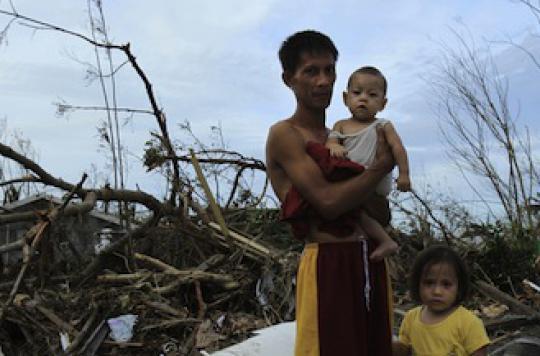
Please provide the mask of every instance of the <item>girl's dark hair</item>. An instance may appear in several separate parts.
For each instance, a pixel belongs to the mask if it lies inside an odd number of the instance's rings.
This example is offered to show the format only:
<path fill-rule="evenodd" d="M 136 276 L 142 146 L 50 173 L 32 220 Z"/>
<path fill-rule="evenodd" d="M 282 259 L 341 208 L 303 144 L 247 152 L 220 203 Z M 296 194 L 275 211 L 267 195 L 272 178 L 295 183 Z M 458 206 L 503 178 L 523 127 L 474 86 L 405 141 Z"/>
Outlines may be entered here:
<path fill-rule="evenodd" d="M 455 305 L 459 305 L 467 298 L 470 287 L 469 274 L 465 264 L 457 252 L 445 245 L 434 245 L 422 251 L 417 257 L 412 268 L 409 281 L 411 297 L 418 303 L 422 303 L 420 296 L 420 284 L 423 273 L 434 264 L 446 263 L 454 268 L 458 281 L 458 290 Z"/>
<path fill-rule="evenodd" d="M 330 53 L 336 61 L 338 57 L 338 51 L 330 38 L 326 35 L 320 32 L 313 30 L 306 30 L 304 31 L 297 32 L 287 38 L 282 44 L 278 53 L 283 71 L 293 73 L 295 72 L 300 61 L 301 54 L 304 52 L 311 54 Z"/>

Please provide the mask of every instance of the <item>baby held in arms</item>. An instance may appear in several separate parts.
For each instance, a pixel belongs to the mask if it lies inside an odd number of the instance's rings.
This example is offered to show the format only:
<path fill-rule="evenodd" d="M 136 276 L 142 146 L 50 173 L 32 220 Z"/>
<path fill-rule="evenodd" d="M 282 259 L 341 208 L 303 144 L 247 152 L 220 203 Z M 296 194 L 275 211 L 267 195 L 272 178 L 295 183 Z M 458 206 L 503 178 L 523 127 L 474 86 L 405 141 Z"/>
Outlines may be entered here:
<path fill-rule="evenodd" d="M 390 146 L 399 170 L 397 181 L 397 189 L 403 192 L 411 191 L 407 153 L 398 134 L 390 121 L 376 117 L 377 113 L 383 110 L 387 102 L 386 94 L 387 88 L 387 81 L 380 71 L 373 67 L 363 67 L 353 72 L 349 78 L 347 89 L 343 94 L 343 99 L 352 116 L 349 118 L 337 121 L 329 135 L 326 145 L 333 157 L 347 158 L 368 168 L 374 159 L 376 150 L 377 136 L 376 130 L 377 126 L 382 126 L 387 141 Z M 370 259 L 375 261 L 380 260 L 396 252 L 398 247 L 397 243 L 390 237 L 382 224 L 386 224 L 390 221 L 381 222 L 377 220 L 364 210 L 360 215 L 360 222 L 368 237 L 374 239 L 377 243 L 377 247 L 371 254 Z M 386 197 L 390 192 L 392 187 L 392 176 L 390 172 L 379 183 L 376 190 L 376 194 Z"/>

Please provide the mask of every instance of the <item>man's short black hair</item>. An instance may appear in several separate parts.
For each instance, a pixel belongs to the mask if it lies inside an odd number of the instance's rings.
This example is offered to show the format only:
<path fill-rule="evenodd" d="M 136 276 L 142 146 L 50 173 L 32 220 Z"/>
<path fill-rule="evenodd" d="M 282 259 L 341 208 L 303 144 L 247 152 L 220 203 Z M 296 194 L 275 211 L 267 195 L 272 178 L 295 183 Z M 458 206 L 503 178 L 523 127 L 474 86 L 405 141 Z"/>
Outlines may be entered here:
<path fill-rule="evenodd" d="M 383 91 L 385 96 L 386 96 L 387 90 L 387 81 L 385 77 L 380 70 L 375 67 L 371 66 L 364 66 L 354 71 L 349 77 L 347 84 L 347 90 L 348 90 L 351 84 L 352 80 L 356 74 L 367 74 L 379 77 L 383 80 Z"/>
<path fill-rule="evenodd" d="M 294 73 L 297 68 L 300 61 L 300 57 L 302 53 L 316 54 L 325 53 L 331 53 L 336 61 L 338 57 L 338 51 L 331 39 L 324 34 L 314 30 L 305 30 L 303 31 L 297 32 L 287 38 L 282 44 L 279 50 L 279 58 L 284 72 Z"/>
<path fill-rule="evenodd" d="M 440 244 L 438 245 L 434 245 L 422 251 L 417 257 L 412 268 L 409 282 L 410 284 L 410 293 L 412 298 L 418 303 L 422 303 L 420 296 L 420 285 L 423 274 L 433 265 L 442 263 L 450 265 L 455 271 L 458 282 L 458 289 L 456 299 L 454 305 L 459 305 L 467 298 L 470 287 L 469 273 L 465 264 L 457 252 L 445 245 Z"/>

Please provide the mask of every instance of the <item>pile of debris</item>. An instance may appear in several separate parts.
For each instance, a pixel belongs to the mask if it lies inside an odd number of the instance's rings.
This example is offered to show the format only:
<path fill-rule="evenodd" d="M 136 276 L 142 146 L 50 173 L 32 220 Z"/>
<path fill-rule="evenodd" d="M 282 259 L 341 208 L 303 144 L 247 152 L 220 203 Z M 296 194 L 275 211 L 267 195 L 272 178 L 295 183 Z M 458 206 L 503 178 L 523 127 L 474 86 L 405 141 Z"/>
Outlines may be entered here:
<path fill-rule="evenodd" d="M 287 226 L 279 222 L 277 209 L 231 209 L 223 211 L 220 219 L 213 220 L 164 218 L 135 226 L 128 232 L 96 241 L 94 253 L 69 261 L 60 258 L 56 247 L 62 234 L 43 235 L 44 225 L 57 223 L 68 216 L 70 205 L 51 208 L 33 215 L 39 220 L 27 233 L 25 243 L 17 245 L 23 250 L 22 260 L 3 275 L 0 285 L 0 342 L 1 352 L 6 355 L 82 354 L 87 355 L 197 355 L 204 351 L 210 353 L 248 338 L 255 330 L 294 319 L 294 277 L 302 245 L 292 239 Z M 493 349 L 521 337 L 535 335 L 519 329 L 539 324 L 540 290 L 535 281 L 524 280 L 523 294 L 512 296 L 483 281 L 475 280 L 476 294 L 469 307 L 478 310 L 494 343 Z M 413 304 L 406 291 L 406 261 L 413 259 L 423 245 L 413 238 L 395 236 L 401 247 L 400 253 L 389 260 L 394 288 L 396 327 L 404 313 Z"/>
<path fill-rule="evenodd" d="M 278 210 L 257 208 L 267 188 L 256 198 L 243 186 L 241 173 L 247 170 L 264 170 L 264 163 L 234 153 L 217 151 L 218 158 L 200 158 L 209 165 L 221 164 L 218 174 L 223 177 L 225 168 L 234 173 L 228 202 L 220 207 L 214 198 L 194 152 L 189 156 L 177 156 L 165 131 L 159 142 L 166 142 L 166 149 L 147 150 L 154 154 L 146 157 L 149 169 L 168 168 L 171 176 L 168 197 L 163 201 L 141 190 L 113 189 L 107 185 L 98 189 L 83 188 L 86 173 L 76 185 L 54 176 L 31 160 L 0 142 L 0 155 L 18 163 L 29 173 L 24 177 L 3 183 L 36 182 L 66 192 L 63 198 L 44 206 L 33 206 L 27 211 L 20 211 L 21 204 L 0 208 L 0 233 L 7 231 L 0 247 L 2 273 L 0 283 L 0 351 L 7 355 L 110 354 L 196 354 L 201 349 L 214 350 L 249 336 L 251 330 L 294 318 L 294 293 L 293 278 L 301 246 L 292 244 L 285 226 L 278 223 Z M 124 223 L 113 233 L 102 234 L 115 227 L 113 221 L 101 216 L 92 223 L 97 229 L 94 234 L 80 227 L 90 224 L 89 216 L 96 211 L 97 202 L 105 205 L 117 203 L 117 210 Z M 134 213 L 135 207 L 142 208 L 143 217 Z M 194 167 L 196 175 L 185 174 Z M 184 162 L 186 169 L 180 169 L 179 162 Z M 162 114 L 155 116 L 163 124 Z"/>
<path fill-rule="evenodd" d="M 164 355 L 189 355 L 203 349 L 211 351 L 244 339 L 255 329 L 292 319 L 294 315 L 294 287 L 292 283 L 300 248 L 284 242 L 289 236 L 277 219 L 277 210 L 236 210 L 224 214 L 227 225 L 209 221 L 206 225 L 195 219 L 189 224 L 163 219 L 157 223 L 140 225 L 128 233 L 97 242 L 96 254 L 67 262 L 52 252 L 51 245 L 59 245 L 58 236 L 49 234 L 46 238 L 39 234 L 44 225 L 59 221 L 52 212 L 57 208 L 35 215 L 42 217 L 26 236 L 31 236 L 23 246 L 23 260 L 9 268 L 9 274 L 3 274 L 0 286 L 1 315 L 0 342 L 1 351 L 7 355 L 55 354 L 114 355 L 144 355 L 160 353 Z M 249 226 L 250 235 L 241 229 Z"/>

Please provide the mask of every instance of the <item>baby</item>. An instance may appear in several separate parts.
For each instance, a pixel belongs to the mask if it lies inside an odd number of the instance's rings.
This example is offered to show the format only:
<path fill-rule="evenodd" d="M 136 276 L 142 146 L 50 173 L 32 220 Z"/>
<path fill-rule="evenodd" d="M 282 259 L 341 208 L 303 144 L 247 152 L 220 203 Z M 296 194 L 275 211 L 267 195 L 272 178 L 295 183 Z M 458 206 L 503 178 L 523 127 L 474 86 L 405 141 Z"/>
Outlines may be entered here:
<path fill-rule="evenodd" d="M 326 142 L 326 146 L 333 157 L 347 158 L 368 168 L 375 156 L 377 137 L 376 129 L 378 125 L 382 126 L 387 141 L 390 146 L 399 170 L 399 174 L 397 178 L 397 189 L 404 192 L 411 190 L 407 153 L 392 123 L 387 120 L 376 118 L 376 114 L 384 109 L 387 102 L 386 94 L 387 88 L 387 81 L 380 71 L 374 67 L 366 66 L 355 71 L 349 78 L 347 85 L 347 89 L 343 94 L 343 101 L 353 116 L 336 122 Z M 393 241 L 384 228 L 379 222 L 364 212 L 361 215 L 361 226 L 369 237 L 377 241 L 378 245 L 369 258 L 375 261 L 380 260 L 396 252 L 398 245 Z M 388 174 L 377 186 L 376 193 L 386 197 L 390 193 L 392 184 L 392 175 Z"/>

